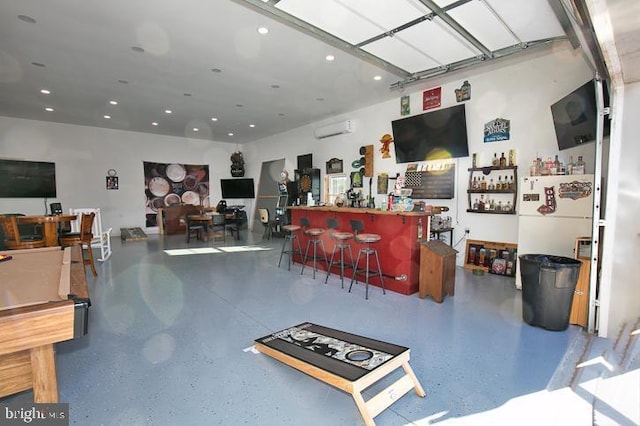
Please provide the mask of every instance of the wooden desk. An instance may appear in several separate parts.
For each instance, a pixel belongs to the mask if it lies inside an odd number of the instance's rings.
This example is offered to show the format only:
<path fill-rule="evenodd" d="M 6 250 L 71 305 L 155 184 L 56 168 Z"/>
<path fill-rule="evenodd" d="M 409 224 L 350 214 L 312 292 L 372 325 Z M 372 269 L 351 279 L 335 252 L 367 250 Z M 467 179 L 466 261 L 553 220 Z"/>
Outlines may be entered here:
<path fill-rule="evenodd" d="M 374 418 L 413 388 L 419 397 L 424 397 L 425 393 L 409 364 L 410 354 L 409 348 L 364 337 L 310 323 L 304 323 L 255 340 L 255 346 L 259 351 L 307 374 L 352 395 L 356 405 L 366 425 L 375 425 Z M 365 402 L 362 392 L 399 368 L 403 369 L 405 374 L 396 381 Z"/>
<path fill-rule="evenodd" d="M 76 246 L 62 250 L 57 247 L 27 250 L 14 250 L 9 253 L 13 259 L 0 263 L 0 280 L 3 290 L 0 294 L 0 398 L 32 388 L 34 393 L 34 403 L 58 403 L 57 379 L 53 344 L 82 336 L 87 333 L 89 298 L 80 247 Z"/>
<path fill-rule="evenodd" d="M 26 216 L 21 216 L 17 217 L 18 223 L 43 224 L 43 238 L 47 247 L 58 246 L 58 238 L 57 225 L 60 223 L 70 222 L 77 219 L 77 215 L 30 215 Z"/>
<path fill-rule="evenodd" d="M 383 238 L 376 245 L 386 289 L 407 295 L 415 293 L 419 291 L 420 241 L 429 241 L 429 233 L 431 213 L 423 212 L 410 212 L 382 211 L 373 209 L 338 207 L 311 207 L 293 206 L 286 209 L 291 212 L 291 223 L 298 225 L 301 217 L 307 217 L 312 227 L 327 228 L 327 218 L 336 218 L 339 223 L 339 230 L 351 231 L 350 219 L 361 220 L 364 225 L 364 232 L 379 234 Z M 325 232 L 321 237 L 328 253 L 334 245 L 330 240 L 329 232 Z M 301 245 L 304 251 L 309 238 L 301 232 L 299 236 Z M 364 245 L 351 242 L 353 252 L 357 253 Z M 370 277 L 370 285 L 381 286 L 378 277 Z M 294 256 L 292 260 L 301 264 L 301 256 Z M 322 262 L 318 266 L 327 270 Z"/>

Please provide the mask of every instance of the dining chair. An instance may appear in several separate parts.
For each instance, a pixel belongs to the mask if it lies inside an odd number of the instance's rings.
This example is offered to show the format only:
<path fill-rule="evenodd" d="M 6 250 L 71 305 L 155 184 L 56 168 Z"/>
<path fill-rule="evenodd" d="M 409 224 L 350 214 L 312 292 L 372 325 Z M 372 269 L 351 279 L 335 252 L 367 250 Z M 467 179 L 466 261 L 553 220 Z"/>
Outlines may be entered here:
<path fill-rule="evenodd" d="M 225 224 L 226 222 L 225 215 L 216 213 L 212 215 L 212 223 L 211 225 L 212 235 L 214 239 L 221 234 L 223 242 L 226 242 L 226 228 Z"/>
<path fill-rule="evenodd" d="M 89 265 L 94 276 L 97 276 L 97 272 L 95 268 L 92 246 L 93 235 L 92 232 L 93 223 L 95 218 L 95 212 L 83 213 L 81 217 L 80 231 L 76 233 L 70 233 L 60 236 L 59 240 L 61 247 L 69 247 L 75 245 L 79 245 L 87 251 L 87 258 L 83 257 L 83 265 Z"/>
<path fill-rule="evenodd" d="M 11 250 L 18 249 L 26 249 L 43 247 L 45 246 L 45 242 L 42 236 L 21 234 L 17 220 L 18 215 L 13 214 L 11 215 L 4 215 L 0 216 L 0 222 L 4 235 L 4 243 L 7 248 Z"/>

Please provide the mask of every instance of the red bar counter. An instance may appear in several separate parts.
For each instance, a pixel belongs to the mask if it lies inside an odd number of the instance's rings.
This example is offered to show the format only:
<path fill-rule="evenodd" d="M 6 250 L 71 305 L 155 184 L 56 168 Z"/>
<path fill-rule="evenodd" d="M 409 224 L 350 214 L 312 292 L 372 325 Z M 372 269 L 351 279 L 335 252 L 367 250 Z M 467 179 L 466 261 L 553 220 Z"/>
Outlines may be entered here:
<path fill-rule="evenodd" d="M 406 212 L 384 211 L 373 209 L 338 207 L 318 207 L 294 206 L 288 208 L 291 212 L 292 224 L 300 224 L 300 217 L 307 217 L 312 227 L 318 227 L 327 230 L 322 237 L 327 254 L 329 259 L 334 244 L 329 235 L 327 224 L 327 218 L 336 218 L 340 224 L 338 229 L 351 232 L 350 219 L 363 221 L 364 232 L 379 234 L 382 238 L 380 242 L 372 246 L 377 248 L 386 289 L 402 294 L 409 295 L 419 291 L 420 242 L 429 240 L 430 212 Z M 358 250 L 365 246 L 352 240 L 351 245 L 354 257 L 357 257 Z M 300 231 L 300 239 L 302 250 L 306 250 L 308 238 Z M 379 277 L 370 277 L 370 284 L 381 287 Z M 298 256 L 294 256 L 294 262 L 301 263 L 302 259 Z M 344 273 L 351 279 L 351 269 Z M 322 261 L 320 268 L 327 269 Z M 309 259 L 307 265 L 313 264 Z M 334 271 L 338 271 L 337 266 Z"/>

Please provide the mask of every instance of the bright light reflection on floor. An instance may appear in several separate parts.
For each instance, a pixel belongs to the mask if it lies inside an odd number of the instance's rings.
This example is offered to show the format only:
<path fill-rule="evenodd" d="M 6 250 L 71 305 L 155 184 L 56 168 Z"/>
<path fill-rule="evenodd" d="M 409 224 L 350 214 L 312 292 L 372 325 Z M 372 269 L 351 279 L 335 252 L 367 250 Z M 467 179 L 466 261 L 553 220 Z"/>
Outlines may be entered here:
<path fill-rule="evenodd" d="M 237 252 L 259 251 L 265 251 L 270 250 L 272 249 L 268 247 L 252 246 L 231 246 L 229 247 L 219 247 L 219 250 L 232 253 Z"/>
<path fill-rule="evenodd" d="M 213 254 L 226 252 L 227 253 L 247 252 L 258 251 L 266 251 L 272 249 L 268 247 L 254 246 L 231 246 L 229 247 L 221 247 L 215 248 L 211 247 L 197 248 L 180 249 L 164 250 L 167 255 L 174 256 L 180 256 L 198 254 Z"/>
<path fill-rule="evenodd" d="M 179 256 L 197 254 L 203 254 L 220 253 L 220 250 L 210 247 L 202 248 L 181 249 L 163 250 L 167 255 L 174 256 Z"/>

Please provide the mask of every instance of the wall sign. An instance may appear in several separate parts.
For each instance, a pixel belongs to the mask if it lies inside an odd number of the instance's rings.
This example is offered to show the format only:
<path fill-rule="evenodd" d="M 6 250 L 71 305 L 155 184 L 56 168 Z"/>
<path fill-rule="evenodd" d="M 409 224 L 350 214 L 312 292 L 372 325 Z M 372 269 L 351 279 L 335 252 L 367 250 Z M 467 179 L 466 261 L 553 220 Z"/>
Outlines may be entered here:
<path fill-rule="evenodd" d="M 465 101 L 470 99 L 471 95 L 471 87 L 468 81 L 466 79 L 460 89 L 455 89 L 456 102 L 460 102 Z"/>
<path fill-rule="evenodd" d="M 344 173 L 343 172 L 343 159 L 333 158 L 326 162 L 326 174 Z"/>
<path fill-rule="evenodd" d="M 426 110 L 441 107 L 441 86 L 433 89 L 427 90 L 423 92 L 423 110 Z"/>
<path fill-rule="evenodd" d="M 401 116 L 405 116 L 410 114 L 410 97 L 409 95 L 405 95 L 401 97 L 400 104 L 400 110 Z"/>
<path fill-rule="evenodd" d="M 497 118 L 489 122 L 484 125 L 484 143 L 506 140 L 510 140 L 510 120 L 505 119 L 501 118 Z"/>

